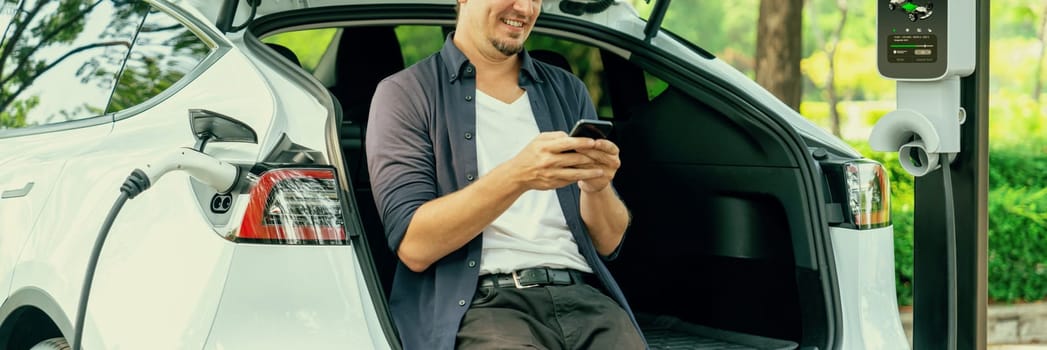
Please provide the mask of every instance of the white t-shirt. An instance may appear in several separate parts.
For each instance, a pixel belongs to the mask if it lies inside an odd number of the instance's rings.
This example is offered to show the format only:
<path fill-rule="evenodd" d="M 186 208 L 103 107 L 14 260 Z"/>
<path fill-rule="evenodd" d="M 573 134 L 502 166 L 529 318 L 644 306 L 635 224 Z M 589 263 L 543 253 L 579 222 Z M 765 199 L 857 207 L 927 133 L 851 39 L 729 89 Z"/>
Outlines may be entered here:
<path fill-rule="evenodd" d="M 529 190 L 517 199 L 512 206 L 483 230 L 483 248 L 479 274 L 506 273 L 521 269 L 543 266 L 554 268 L 568 268 L 590 273 L 592 270 L 579 252 L 577 245 L 568 227 L 555 190 Z M 507 104 L 478 90 L 476 96 L 476 134 L 478 171 L 481 177 L 498 165 L 512 158 L 540 133 L 526 92 L 514 102 Z"/>

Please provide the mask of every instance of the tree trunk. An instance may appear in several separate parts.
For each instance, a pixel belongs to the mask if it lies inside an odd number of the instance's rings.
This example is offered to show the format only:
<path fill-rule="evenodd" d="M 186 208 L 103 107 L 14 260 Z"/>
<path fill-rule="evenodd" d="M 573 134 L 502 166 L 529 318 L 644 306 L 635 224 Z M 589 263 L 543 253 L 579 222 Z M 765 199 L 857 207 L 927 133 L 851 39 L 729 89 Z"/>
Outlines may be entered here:
<path fill-rule="evenodd" d="M 802 18 L 803 0 L 760 0 L 755 69 L 757 82 L 793 109 L 798 110 L 802 94 L 802 78 L 800 68 L 800 64 L 802 53 Z"/>
<path fill-rule="evenodd" d="M 1036 61 L 1036 66 L 1035 75 L 1033 81 L 1034 84 L 1032 97 L 1034 101 L 1039 102 L 1042 90 L 1042 84 L 1043 64 L 1046 46 L 1047 46 L 1047 6 L 1044 7 L 1038 32 L 1038 38 L 1040 45 Z"/>
<path fill-rule="evenodd" d="M 841 137 L 841 117 L 838 109 L 839 99 L 837 95 L 835 83 L 835 58 L 842 36 L 842 32 L 846 23 L 847 17 L 847 0 L 836 0 L 840 15 L 840 19 L 835 29 L 831 38 L 831 42 L 828 48 L 827 56 L 829 65 L 826 86 L 826 90 L 828 95 L 829 111 L 832 133 L 838 137 Z"/>

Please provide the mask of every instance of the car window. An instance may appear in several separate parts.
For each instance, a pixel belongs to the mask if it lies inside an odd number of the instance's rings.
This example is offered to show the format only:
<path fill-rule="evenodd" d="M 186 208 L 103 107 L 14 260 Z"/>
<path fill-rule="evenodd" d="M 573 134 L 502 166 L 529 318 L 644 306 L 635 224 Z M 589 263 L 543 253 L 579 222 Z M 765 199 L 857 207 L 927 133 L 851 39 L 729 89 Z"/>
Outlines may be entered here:
<path fill-rule="evenodd" d="M 610 99 L 607 93 L 607 87 L 605 73 L 599 49 L 586 44 L 579 43 L 540 33 L 532 32 L 525 46 L 530 53 L 538 59 L 544 59 L 542 54 L 535 51 L 545 51 L 547 56 L 554 53 L 564 58 L 570 66 L 570 70 L 586 84 L 599 116 L 603 118 L 613 118 L 613 114 Z"/>
<path fill-rule="evenodd" d="M 653 75 L 648 72 L 644 71 L 645 85 L 649 101 L 652 100 L 663 92 L 668 88 L 668 84 L 663 80 Z"/>
<path fill-rule="evenodd" d="M 322 28 L 318 29 L 300 30 L 280 33 L 268 36 L 261 39 L 264 43 L 275 44 L 285 47 L 292 51 L 299 60 L 302 68 L 308 72 L 314 73 L 322 57 L 334 38 L 337 32 L 337 28 Z"/>
<path fill-rule="evenodd" d="M 0 2 L 0 30 L 6 31 L 6 29 L 13 19 L 16 12 L 20 6 L 20 0 L 10 0 L 6 1 Z"/>
<path fill-rule="evenodd" d="M 756 44 L 756 29 L 760 2 L 756 0 L 740 0 L 732 2 L 704 1 L 699 3 L 685 2 L 671 3 L 661 24 L 662 29 L 667 31 L 718 56 L 728 56 L 726 61 L 733 61 L 734 56 L 753 57 Z M 646 20 L 654 8 L 655 1 L 646 2 L 634 1 L 633 3 L 642 18 Z M 722 28 L 722 31 L 710 32 L 707 28 Z M 734 11 L 730 9 L 750 9 L 747 11 Z"/>
<path fill-rule="evenodd" d="M 544 54 L 546 59 L 549 55 L 562 56 L 571 71 L 586 84 L 600 117 L 606 119 L 614 119 L 614 111 L 604 65 L 605 53 L 594 46 L 540 33 L 532 32 L 526 47 L 533 55 Z M 330 46 L 338 30 L 329 28 L 285 32 L 268 36 L 261 41 L 284 46 L 294 52 L 305 69 L 312 72 Z M 447 29 L 438 25 L 415 25 L 410 24 L 394 26 L 395 34 L 399 44 L 404 66 L 410 66 L 440 50 L 444 42 Z M 653 75 L 636 69 L 637 78 L 631 80 L 638 89 L 638 94 L 632 94 L 633 89 L 625 89 L 631 95 L 642 95 L 636 98 L 618 97 L 622 100 L 650 100 L 662 93 L 668 86 L 664 81 Z M 344 105 L 351 105 L 353 96 L 339 95 L 335 93 Z M 535 51 L 546 51 L 539 54 Z M 618 89 L 621 94 L 623 89 Z"/>
<path fill-rule="evenodd" d="M 0 129 L 11 129 L 83 119 L 102 115 L 115 83 L 117 75 L 130 47 L 147 5 L 136 1 L 73 0 L 61 1 L 25 0 L 18 5 L 0 45 Z"/>
<path fill-rule="evenodd" d="M 108 108 L 107 112 L 116 112 L 139 104 L 162 93 L 185 76 L 209 55 L 212 49 L 189 29 L 166 13 L 155 9 L 150 10 L 143 23 L 119 79 Z"/>
<path fill-rule="evenodd" d="M 405 68 L 429 56 L 438 51 L 442 48 L 445 38 L 443 27 L 432 25 L 400 25 L 395 28 L 396 35 L 400 42 Z"/>

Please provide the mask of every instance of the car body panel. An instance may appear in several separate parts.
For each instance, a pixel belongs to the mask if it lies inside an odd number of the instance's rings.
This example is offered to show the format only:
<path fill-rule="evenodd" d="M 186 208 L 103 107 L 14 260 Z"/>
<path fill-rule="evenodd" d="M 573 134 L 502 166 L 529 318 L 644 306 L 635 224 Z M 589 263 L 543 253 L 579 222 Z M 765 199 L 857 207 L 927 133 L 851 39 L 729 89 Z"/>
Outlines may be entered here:
<path fill-rule="evenodd" d="M 267 133 L 268 137 L 261 141 L 261 157 L 256 161 L 264 161 L 264 157 L 268 155 L 282 145 L 278 144 L 283 137 L 297 145 L 323 156 L 311 159 L 320 164 L 330 164 L 331 156 L 328 151 L 329 140 L 325 128 L 330 117 L 329 108 L 324 105 L 302 85 L 285 74 L 299 74 L 302 78 L 309 75 L 303 71 L 298 70 L 291 73 L 258 63 L 261 58 L 251 50 L 240 51 L 252 60 L 252 65 L 264 78 L 262 82 L 271 95 L 274 117 Z M 236 36 L 233 43 L 242 49 L 248 45 L 244 40 L 254 40 Z M 337 138 L 332 141 L 337 143 Z"/>
<path fill-rule="evenodd" d="M 295 115 L 295 123 L 273 123 L 277 103 L 269 82 L 239 50 L 215 50 L 207 61 L 159 96 L 117 115 L 114 127 L 112 114 L 94 118 L 101 125 L 63 129 L 47 126 L 11 132 L 1 142 L 19 146 L 27 152 L 0 154 L 0 160 L 16 165 L 4 167 L 3 190 L 11 196 L 0 203 L 17 225 L 4 225 L 3 265 L 18 269 L 3 271 L 0 287 L 22 296 L 33 290 L 47 291 L 56 308 L 65 312 L 58 324 L 67 325 L 75 318 L 89 250 L 104 219 L 119 192 L 120 182 L 135 168 L 141 168 L 179 147 L 191 146 L 196 142 L 189 127 L 189 108 L 207 109 L 235 117 L 260 133 L 262 144 L 209 143 L 208 153 L 223 160 L 248 166 L 262 160 L 267 153 L 260 150 L 277 148 L 282 136 L 289 132 L 308 147 L 324 150 L 327 111 L 300 89 L 282 85 L 286 99 L 297 103 L 281 104 L 281 115 Z M 222 237 L 240 223 L 217 225 L 207 221 L 199 190 L 186 175 L 174 171 L 153 185 L 151 189 L 128 202 L 114 224 L 99 261 L 88 310 L 84 335 L 85 348 L 200 348 L 207 339 L 224 285 L 235 245 Z M 206 41 L 231 47 L 225 37 L 210 37 Z M 21 182 L 32 183 L 27 195 L 17 195 Z M 197 34 L 214 33 L 214 28 L 193 28 Z M 195 18 L 191 13 L 174 12 L 182 20 Z M 84 199 L 89 197 L 94 205 L 84 206 Z M 56 194 L 44 203 L 53 187 Z M 70 337 L 69 328 L 61 328 Z"/>
<path fill-rule="evenodd" d="M 188 191 L 189 179 L 185 175 L 171 174 L 151 190 L 128 202 L 116 222 L 98 263 L 87 311 L 83 344 L 86 349 L 176 349 L 199 348 L 206 340 L 227 274 L 235 245 L 216 234 L 212 226 L 195 213 L 178 213 L 187 209 L 197 209 L 199 205 L 192 191 Z"/>
<path fill-rule="evenodd" d="M 389 348 L 366 289 L 357 257 L 351 246 L 280 246 L 249 244 L 241 244 L 236 249 L 236 253 L 230 268 L 219 309 L 205 349 L 275 349 L 312 348 L 385 349 Z"/>
<path fill-rule="evenodd" d="M 111 231 L 98 265 L 86 322 L 84 345 L 99 348 L 155 348 L 159 346 L 174 349 L 199 347 L 204 344 L 216 311 L 235 245 L 224 239 L 202 211 L 208 210 L 193 190 L 188 176 L 180 172 L 172 172 L 125 205 Z M 117 122 L 114 131 L 94 161 L 112 164 L 120 170 L 108 187 L 114 188 L 130 170 L 157 160 L 179 147 L 192 147 L 196 140 L 189 127 L 188 108 L 200 108 L 228 115 L 247 124 L 263 137 L 272 126 L 274 104 L 271 93 L 246 58 L 232 49 L 179 92 L 140 114 Z M 216 158 L 235 163 L 253 164 L 259 156 L 262 145 L 245 143 L 216 143 L 209 144 L 207 152 Z M 130 153 L 128 145 L 142 145 Z M 128 155 L 130 159 L 111 159 Z M 166 327 L 150 327 L 163 323 Z"/>
<path fill-rule="evenodd" d="M 881 228 L 865 230 L 858 230 L 835 227 L 830 230 L 840 288 L 840 296 L 845 328 L 841 335 L 841 349 L 910 349 L 902 327 L 896 298 L 894 261 L 883 257 L 893 257 L 894 247 L 893 225 Z"/>
<path fill-rule="evenodd" d="M 174 348 L 198 347 L 204 344 L 216 309 L 234 245 L 221 237 L 201 213 L 202 207 L 185 174 L 173 171 L 143 194 L 128 201 L 113 226 L 99 261 L 86 319 L 84 346 L 91 348 L 156 348 L 157 344 Z M 61 308 L 73 315 L 77 309 L 85 264 L 96 234 L 117 196 L 123 179 L 135 168 L 141 168 L 180 147 L 191 147 L 196 141 L 189 127 L 188 108 L 202 108 L 230 115 L 263 132 L 271 128 L 274 102 L 266 84 L 246 58 L 235 51 L 229 51 L 179 91 L 131 117 L 119 120 L 106 136 L 68 162 L 66 171 L 56 178 L 55 195 L 41 211 L 39 222 L 18 264 L 13 289 L 38 288 L 52 292 Z M 259 144 L 214 144 L 209 153 L 229 161 L 253 164 L 261 154 Z M 84 206 L 83 198 L 91 198 L 94 205 Z"/>
<path fill-rule="evenodd" d="M 21 150 L 17 152 L 1 152 L 0 161 L 0 176 L 0 217 L 3 227 L 0 237 L 0 290 L 5 298 L 9 293 L 14 276 L 14 267 L 41 213 L 69 159 L 74 158 L 88 149 L 78 145 L 60 141 L 67 139 L 81 140 L 89 144 L 95 143 L 111 132 L 111 125 L 107 123 L 102 125 L 71 129 L 58 132 L 32 135 L 16 138 L 0 139 L 0 149 Z"/>

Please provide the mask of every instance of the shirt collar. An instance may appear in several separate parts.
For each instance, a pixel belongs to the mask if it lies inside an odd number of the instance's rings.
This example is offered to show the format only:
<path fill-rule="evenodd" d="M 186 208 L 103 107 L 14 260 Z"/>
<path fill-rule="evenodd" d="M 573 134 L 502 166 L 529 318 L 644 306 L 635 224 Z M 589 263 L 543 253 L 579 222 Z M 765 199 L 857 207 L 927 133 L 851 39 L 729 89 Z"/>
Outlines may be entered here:
<path fill-rule="evenodd" d="M 453 83 L 457 80 L 463 77 L 471 77 L 475 76 L 475 68 L 469 63 L 468 59 L 464 54 L 453 42 L 454 32 L 450 32 L 446 38 L 440 54 L 443 58 L 444 63 L 450 78 L 449 82 Z M 527 52 L 525 48 L 518 54 L 521 59 L 521 68 L 520 79 L 522 83 L 526 77 L 538 83 L 544 83 L 544 80 L 537 74 L 534 61 Z"/>

